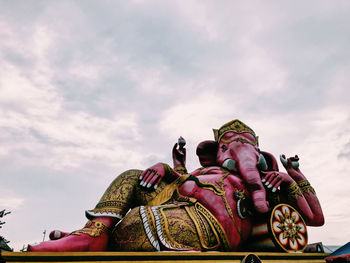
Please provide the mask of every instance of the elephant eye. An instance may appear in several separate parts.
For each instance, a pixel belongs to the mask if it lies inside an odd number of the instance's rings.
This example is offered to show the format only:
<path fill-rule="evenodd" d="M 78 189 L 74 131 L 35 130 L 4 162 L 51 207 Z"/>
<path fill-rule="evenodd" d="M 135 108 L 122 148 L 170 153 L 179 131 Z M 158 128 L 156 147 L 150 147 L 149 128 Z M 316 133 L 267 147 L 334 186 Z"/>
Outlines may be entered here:
<path fill-rule="evenodd" d="M 226 151 L 227 150 L 227 146 L 226 145 L 222 145 L 221 147 L 222 151 Z"/>

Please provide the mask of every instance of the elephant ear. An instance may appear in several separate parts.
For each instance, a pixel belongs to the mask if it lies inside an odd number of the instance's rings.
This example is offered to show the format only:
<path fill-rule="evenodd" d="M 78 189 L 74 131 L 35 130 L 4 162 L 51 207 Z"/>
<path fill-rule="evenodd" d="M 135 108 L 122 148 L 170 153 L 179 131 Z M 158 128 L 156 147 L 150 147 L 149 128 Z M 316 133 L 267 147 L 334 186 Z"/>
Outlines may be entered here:
<path fill-rule="evenodd" d="M 216 141 L 207 140 L 202 142 L 197 146 L 196 153 L 199 158 L 200 164 L 204 167 L 212 166 L 216 166 L 218 165 L 216 159 L 217 158 L 218 144 Z"/>
<path fill-rule="evenodd" d="M 272 154 L 267 152 L 261 151 L 260 150 L 260 155 L 261 153 L 264 157 L 266 161 L 267 165 L 267 171 L 279 171 L 278 166 L 277 160 L 275 158 Z"/>

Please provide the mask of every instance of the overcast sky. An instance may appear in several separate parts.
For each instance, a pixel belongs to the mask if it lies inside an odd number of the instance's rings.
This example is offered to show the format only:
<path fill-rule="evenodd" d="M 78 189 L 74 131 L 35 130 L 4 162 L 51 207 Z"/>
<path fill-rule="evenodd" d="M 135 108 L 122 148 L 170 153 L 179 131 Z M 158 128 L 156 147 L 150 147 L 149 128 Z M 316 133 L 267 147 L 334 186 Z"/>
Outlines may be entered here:
<path fill-rule="evenodd" d="M 212 130 L 237 117 L 252 127 L 260 138 L 260 148 L 277 156 L 283 153 L 289 156 L 299 154 L 302 170 L 316 190 L 324 211 L 326 222 L 324 227 L 309 229 L 309 242 L 322 242 L 329 245 L 341 245 L 350 240 L 350 196 L 349 192 L 350 174 L 350 4 L 349 0 L 315 1 L 89 1 L 10 1 L 0 0 L 0 207 L 11 210 L 0 233 L 12 242 L 8 244 L 18 250 L 25 244 L 42 241 L 42 231 L 56 229 L 71 231 L 81 228 L 85 223 L 84 210 L 93 208 L 111 181 L 123 171 L 132 168 L 144 169 L 157 162 L 171 163 L 171 148 L 181 134 L 187 140 L 188 170 L 200 167 L 194 151 L 201 140 L 213 139 Z"/>

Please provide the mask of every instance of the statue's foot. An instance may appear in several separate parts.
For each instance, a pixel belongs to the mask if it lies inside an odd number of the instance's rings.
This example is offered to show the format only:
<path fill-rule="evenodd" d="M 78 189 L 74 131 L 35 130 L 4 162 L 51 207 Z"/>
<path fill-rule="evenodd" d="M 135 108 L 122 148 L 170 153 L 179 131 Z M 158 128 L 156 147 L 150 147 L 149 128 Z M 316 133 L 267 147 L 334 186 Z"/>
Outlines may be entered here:
<path fill-rule="evenodd" d="M 93 237 L 87 234 L 82 233 L 78 235 L 69 235 L 65 237 L 55 240 L 46 241 L 34 246 L 28 245 L 27 251 L 34 252 L 66 252 L 73 251 L 77 252 L 82 251 L 103 251 L 107 249 L 108 241 L 108 234 L 104 233 L 97 237 Z"/>
<path fill-rule="evenodd" d="M 80 230 L 75 231 L 69 235 L 65 232 L 58 233 L 56 240 L 52 240 L 40 243 L 39 245 L 32 246 L 28 245 L 27 251 L 38 252 L 54 252 L 75 251 L 77 252 L 82 251 L 103 251 L 107 249 L 108 242 L 109 238 L 108 233 L 110 232 L 109 228 L 115 225 L 116 221 L 116 218 L 108 217 L 98 217 L 90 221 L 88 221 L 84 228 Z M 54 230 L 50 235 L 50 239 L 52 233 L 54 234 Z"/>

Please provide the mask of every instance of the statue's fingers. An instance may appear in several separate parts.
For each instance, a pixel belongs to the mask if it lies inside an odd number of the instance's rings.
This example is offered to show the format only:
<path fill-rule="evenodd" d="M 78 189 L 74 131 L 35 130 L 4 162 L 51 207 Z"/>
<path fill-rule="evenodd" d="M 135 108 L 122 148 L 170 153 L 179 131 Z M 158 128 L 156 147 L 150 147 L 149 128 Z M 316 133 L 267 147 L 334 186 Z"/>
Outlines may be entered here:
<path fill-rule="evenodd" d="M 150 169 L 149 173 L 148 173 L 146 178 L 144 180 L 144 185 L 142 186 L 147 187 L 147 185 L 149 182 L 153 177 L 156 172 L 155 170 L 151 169 Z"/>
<path fill-rule="evenodd" d="M 270 176 L 272 177 L 268 178 L 270 179 L 265 182 L 265 186 L 268 188 L 269 188 L 273 187 L 271 185 L 272 180 L 273 182 L 274 177 Z"/>
<path fill-rule="evenodd" d="M 139 184 L 142 186 L 143 184 L 143 182 L 148 173 L 148 170 L 145 170 L 141 175 L 139 178 L 140 182 Z"/>
<path fill-rule="evenodd" d="M 147 171 L 144 171 L 140 174 L 139 179 L 140 180 L 142 180 L 146 172 Z"/>
<path fill-rule="evenodd" d="M 267 173 L 266 175 L 262 180 L 263 183 L 265 183 L 269 180 L 272 175 L 272 173 Z"/>
<path fill-rule="evenodd" d="M 156 190 L 159 185 L 162 179 L 162 178 L 160 175 L 157 180 L 156 179 L 154 186 L 154 190 L 155 188 Z"/>
<path fill-rule="evenodd" d="M 143 178 L 141 180 L 140 185 L 142 186 L 146 186 L 146 182 L 148 178 L 152 173 L 152 169 L 147 169 L 143 176 Z"/>
<path fill-rule="evenodd" d="M 269 178 L 267 179 L 265 184 L 266 186 L 270 185 L 275 178 L 276 178 L 276 174 L 275 173 L 271 173 L 273 174 L 270 174 Z"/>
<path fill-rule="evenodd" d="M 151 184 L 151 180 L 152 181 L 154 177 L 157 177 L 157 172 L 155 170 L 151 170 L 150 174 L 149 175 L 145 181 L 144 180 L 144 185 L 142 186 L 149 188 L 150 188 Z"/>
<path fill-rule="evenodd" d="M 282 178 L 278 175 L 277 176 L 276 175 L 270 183 L 268 187 L 268 188 L 272 188 L 272 189 L 277 187 L 274 186 L 278 183 L 277 182 L 281 181 Z"/>
<path fill-rule="evenodd" d="M 277 192 L 275 191 L 280 190 L 280 186 L 282 182 L 282 178 L 281 180 L 277 181 L 275 185 L 273 186 L 272 191 L 273 192 Z"/>
<path fill-rule="evenodd" d="M 155 185 L 155 184 L 158 180 L 160 176 L 159 175 L 158 173 L 156 174 L 148 181 L 147 188 L 151 188 L 150 187 Z"/>
<path fill-rule="evenodd" d="M 147 177 L 147 173 L 148 174 L 150 169 L 147 169 L 143 171 L 139 177 L 139 180 L 141 180 L 145 178 L 146 175 Z"/>

